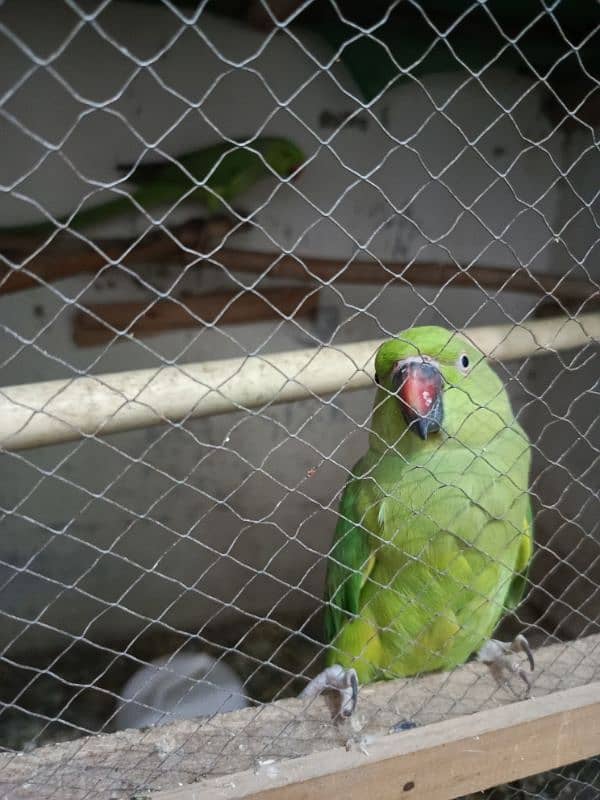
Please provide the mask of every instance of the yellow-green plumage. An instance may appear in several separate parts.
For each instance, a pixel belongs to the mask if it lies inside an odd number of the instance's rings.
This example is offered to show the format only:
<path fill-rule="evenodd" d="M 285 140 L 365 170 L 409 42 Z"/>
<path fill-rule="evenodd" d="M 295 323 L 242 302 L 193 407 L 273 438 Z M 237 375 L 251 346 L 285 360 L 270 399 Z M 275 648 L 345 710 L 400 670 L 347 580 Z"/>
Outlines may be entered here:
<path fill-rule="evenodd" d="M 356 669 L 360 683 L 448 668 L 463 662 L 489 638 L 503 613 L 519 603 L 533 546 L 532 518 L 528 487 L 531 446 L 514 416 L 502 382 L 476 349 L 453 333 L 438 327 L 411 328 L 380 348 L 375 363 L 380 384 L 375 401 L 368 452 L 355 466 L 343 494 L 335 540 L 328 567 L 326 633 L 331 644 L 327 663 Z M 392 392 L 390 372 L 395 363 L 416 354 L 436 360 L 443 377 L 443 429 L 423 440 L 408 428 L 397 396 Z M 458 366 L 462 354 L 467 355 L 471 366 L 465 373 Z"/>

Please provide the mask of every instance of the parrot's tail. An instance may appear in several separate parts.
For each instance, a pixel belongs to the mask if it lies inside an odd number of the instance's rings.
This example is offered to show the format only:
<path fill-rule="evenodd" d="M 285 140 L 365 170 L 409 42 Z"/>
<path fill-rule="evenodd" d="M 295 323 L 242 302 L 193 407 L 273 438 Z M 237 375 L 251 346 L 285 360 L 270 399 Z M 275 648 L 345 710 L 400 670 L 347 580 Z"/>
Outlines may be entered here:
<path fill-rule="evenodd" d="M 93 225 L 102 223 L 120 215 L 132 212 L 135 208 L 127 197 L 121 197 L 84 210 L 76 214 L 69 224 L 68 228 L 78 230 Z M 0 227 L 0 234 L 20 236 L 41 236 L 50 234 L 57 228 L 56 224 L 52 222 L 45 222 L 13 227 Z M 63 224 L 67 223 L 70 216 L 59 218 L 58 223 Z"/>

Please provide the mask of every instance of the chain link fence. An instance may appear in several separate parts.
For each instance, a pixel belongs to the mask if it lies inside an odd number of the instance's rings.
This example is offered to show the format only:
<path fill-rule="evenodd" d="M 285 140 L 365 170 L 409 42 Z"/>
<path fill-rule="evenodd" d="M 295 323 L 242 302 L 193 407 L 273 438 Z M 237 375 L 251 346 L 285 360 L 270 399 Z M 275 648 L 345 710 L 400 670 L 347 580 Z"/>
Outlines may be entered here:
<path fill-rule="evenodd" d="M 0 0 L 2 153 L 0 170 L 0 433 L 2 537 L 0 541 L 0 783 L 7 798 L 139 797 L 213 778 L 250 768 L 261 778 L 278 775 L 286 758 L 346 746 L 367 752 L 375 736 L 497 707 L 524 697 L 517 677 L 502 685 L 477 661 L 442 672 L 417 668 L 389 683 L 361 687 L 356 714 L 342 725 L 329 723 L 322 700 L 292 701 L 326 665 L 324 588 L 345 484 L 378 430 L 371 420 L 375 390 L 373 357 L 380 342 L 414 326 L 443 325 L 454 343 L 460 330 L 488 356 L 532 445 L 529 485 L 536 545 L 521 600 L 493 634 L 504 642 L 524 633 L 535 652 L 534 697 L 599 680 L 600 551 L 598 523 L 598 304 L 600 7 L 594 2 L 528 2 L 269 0 L 139 0 Z M 591 759 L 487 791 L 488 798 L 598 798 L 598 760 Z M 352 572 L 368 583 L 363 561 Z M 359 523 L 368 538 L 374 524 Z"/>

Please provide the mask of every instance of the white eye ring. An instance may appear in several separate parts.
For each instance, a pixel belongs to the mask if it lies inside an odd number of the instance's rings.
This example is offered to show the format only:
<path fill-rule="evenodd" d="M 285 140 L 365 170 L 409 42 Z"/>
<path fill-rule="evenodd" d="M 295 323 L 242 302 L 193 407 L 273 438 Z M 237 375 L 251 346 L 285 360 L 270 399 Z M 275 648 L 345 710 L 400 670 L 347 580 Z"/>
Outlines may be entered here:
<path fill-rule="evenodd" d="M 470 360 L 467 354 L 463 352 L 460 356 L 457 362 L 457 368 L 464 374 L 468 373 L 470 366 Z"/>

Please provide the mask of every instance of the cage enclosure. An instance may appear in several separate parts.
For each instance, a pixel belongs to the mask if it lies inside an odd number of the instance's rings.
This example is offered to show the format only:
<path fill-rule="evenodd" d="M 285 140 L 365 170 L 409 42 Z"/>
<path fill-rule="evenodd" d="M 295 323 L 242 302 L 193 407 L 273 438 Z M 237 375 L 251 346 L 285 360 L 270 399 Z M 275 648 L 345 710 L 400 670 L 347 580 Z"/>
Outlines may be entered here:
<path fill-rule="evenodd" d="M 594 2 L 523 2 L 298 0 L 102 0 L 7 0 L 0 4 L 2 55 L 0 242 L 0 582 L 0 783 L 5 797 L 215 797 L 339 795 L 455 797 L 491 787 L 489 797 L 598 797 L 600 630 L 598 281 L 600 8 Z M 452 347 L 476 346 L 505 388 L 532 459 L 526 487 L 492 516 L 501 528 L 516 502 L 531 502 L 532 518 L 517 533 L 534 540 L 532 557 L 509 565 L 512 539 L 494 555 L 523 591 L 511 608 L 494 588 L 499 625 L 479 632 L 507 642 L 524 633 L 535 655 L 530 700 L 517 674 L 498 682 L 473 647 L 454 663 L 437 658 L 445 643 L 410 670 L 376 665 L 367 680 L 359 670 L 369 636 L 354 654 L 361 684 L 355 714 L 334 722 L 324 698 L 296 699 L 328 662 L 330 609 L 341 601 L 343 624 L 369 619 L 364 591 L 405 595 L 416 609 L 427 604 L 392 568 L 380 579 L 385 554 L 372 543 L 400 536 L 401 517 L 385 530 L 384 498 L 352 514 L 366 556 L 347 564 L 339 586 L 330 585 L 341 556 L 333 535 L 348 514 L 339 503 L 354 466 L 381 431 L 372 420 L 374 398 L 404 391 L 375 375 L 374 356 L 382 342 L 419 326 L 442 326 Z M 456 535 L 449 517 L 429 524 L 422 548 L 411 552 L 408 534 L 436 514 L 422 497 L 398 550 L 407 563 L 425 563 L 436 536 Z M 466 584 L 481 596 L 482 561 L 472 580 L 435 561 L 457 586 L 433 613 L 441 625 Z M 405 430 L 419 446 L 462 437 L 447 410 L 432 439 Z M 436 351 L 445 393 L 459 380 Z M 354 577 L 359 585 L 346 607 L 340 597 Z M 510 462 L 503 462 L 497 481 L 513 481 Z M 469 496 L 468 464 L 455 482 Z M 494 436 L 476 457 L 493 461 Z M 392 481 L 396 501 L 406 484 L 401 472 Z M 432 360 L 417 338 L 414 359 Z M 482 550 L 475 534 L 458 549 Z M 473 415 L 487 412 L 474 392 Z M 487 509 L 484 491 L 470 505 Z"/>

